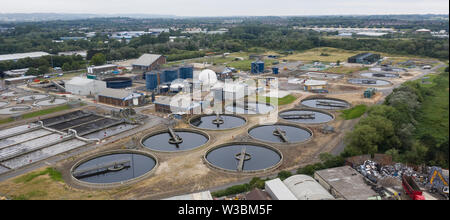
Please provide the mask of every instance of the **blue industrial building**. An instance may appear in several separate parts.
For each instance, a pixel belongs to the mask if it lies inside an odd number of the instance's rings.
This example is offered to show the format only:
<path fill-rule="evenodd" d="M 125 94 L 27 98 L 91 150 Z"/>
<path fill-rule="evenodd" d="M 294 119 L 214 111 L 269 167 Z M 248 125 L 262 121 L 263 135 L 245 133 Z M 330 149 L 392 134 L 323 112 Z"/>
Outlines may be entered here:
<path fill-rule="evenodd" d="M 179 75 L 181 79 L 192 79 L 193 77 L 193 73 L 194 69 L 193 66 L 187 66 L 183 67 L 180 67 L 179 70 Z"/>
<path fill-rule="evenodd" d="M 143 77 L 146 81 L 146 86 L 147 90 L 153 90 L 157 89 L 159 85 L 165 84 L 166 86 L 171 84 L 174 80 L 181 79 L 193 79 L 194 66 L 184 66 L 183 67 L 170 69 L 166 69 L 161 71 L 156 71 L 144 73 Z"/>
<path fill-rule="evenodd" d="M 145 74 L 146 78 L 145 76 L 146 82 L 146 86 L 147 90 L 153 90 L 157 89 L 159 83 L 158 82 L 158 73 L 152 72 L 153 73 L 149 73 Z"/>
<path fill-rule="evenodd" d="M 174 80 L 178 79 L 178 70 L 176 69 L 167 69 L 169 70 L 164 70 L 162 75 L 164 75 L 164 80 L 160 82 L 169 82 L 169 83 L 173 81 Z"/>

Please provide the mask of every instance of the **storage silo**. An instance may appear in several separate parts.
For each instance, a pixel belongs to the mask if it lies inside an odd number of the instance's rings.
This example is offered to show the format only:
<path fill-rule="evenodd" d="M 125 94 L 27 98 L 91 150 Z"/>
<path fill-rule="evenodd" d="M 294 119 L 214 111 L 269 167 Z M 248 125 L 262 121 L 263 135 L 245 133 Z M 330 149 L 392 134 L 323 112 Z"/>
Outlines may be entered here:
<path fill-rule="evenodd" d="M 146 86 L 147 90 L 153 90 L 157 89 L 158 85 L 158 74 L 156 73 L 147 73 L 145 79 L 146 77 Z"/>
<path fill-rule="evenodd" d="M 274 67 L 272 68 L 273 74 L 279 74 L 279 68 L 278 67 Z"/>
<path fill-rule="evenodd" d="M 262 61 L 257 61 L 256 63 L 257 65 L 258 73 L 263 73 L 265 68 L 265 63 Z"/>
<path fill-rule="evenodd" d="M 256 62 L 252 62 L 251 65 L 251 73 L 253 74 L 257 74 L 258 72 L 258 66 Z"/>
<path fill-rule="evenodd" d="M 171 82 L 177 79 L 178 77 L 178 70 L 176 69 L 166 69 L 168 70 L 164 70 L 163 73 L 165 80 L 164 78 L 164 82 Z"/>
<path fill-rule="evenodd" d="M 193 66 L 183 66 L 185 67 L 180 67 L 179 70 L 180 78 L 183 79 L 192 79 L 193 77 L 193 73 L 194 69 Z"/>
<path fill-rule="evenodd" d="M 104 81 L 106 82 L 107 88 L 119 89 L 123 88 L 132 87 L 132 79 L 128 77 L 110 77 L 112 78 L 107 78 L 102 81 Z"/>

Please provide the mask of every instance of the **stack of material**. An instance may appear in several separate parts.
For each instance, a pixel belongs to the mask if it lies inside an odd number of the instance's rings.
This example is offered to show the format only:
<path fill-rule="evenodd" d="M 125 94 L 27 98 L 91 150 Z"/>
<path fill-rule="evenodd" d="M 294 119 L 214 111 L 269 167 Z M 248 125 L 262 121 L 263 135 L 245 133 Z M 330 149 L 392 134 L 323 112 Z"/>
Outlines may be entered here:
<path fill-rule="evenodd" d="M 382 186 L 383 184 L 390 185 L 396 184 L 400 181 L 401 183 L 401 177 L 404 175 L 416 177 L 423 180 L 424 176 L 416 171 L 415 172 L 413 168 L 400 163 L 397 163 L 393 165 L 380 166 L 379 164 L 375 162 L 370 160 L 366 160 L 363 164 L 357 167 L 356 168 L 359 172 L 370 180 L 375 183 L 380 183 Z"/>
<path fill-rule="evenodd" d="M 378 170 L 379 165 L 377 163 L 370 160 L 368 160 L 364 162 L 364 164 L 357 167 L 358 172 L 359 172 L 373 182 L 376 183 L 378 178 L 380 177 L 379 168 Z"/>

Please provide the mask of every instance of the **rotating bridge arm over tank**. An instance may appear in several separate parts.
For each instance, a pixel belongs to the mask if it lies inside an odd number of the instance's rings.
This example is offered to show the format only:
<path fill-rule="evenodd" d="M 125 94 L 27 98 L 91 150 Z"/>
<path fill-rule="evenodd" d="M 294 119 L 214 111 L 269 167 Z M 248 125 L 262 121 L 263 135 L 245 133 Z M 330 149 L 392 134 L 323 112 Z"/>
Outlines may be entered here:
<path fill-rule="evenodd" d="M 281 115 L 281 118 L 286 119 L 315 119 L 315 114 L 313 113 L 306 113 L 302 114 L 287 114 Z"/>
<path fill-rule="evenodd" d="M 79 178 L 87 176 L 95 175 L 101 173 L 109 172 L 113 172 L 121 170 L 130 166 L 131 159 L 122 159 L 124 160 L 119 160 L 106 163 L 93 166 L 75 171 L 72 174 L 74 177 Z"/>
<path fill-rule="evenodd" d="M 174 144 L 179 144 L 183 142 L 183 139 L 176 134 L 174 130 L 170 127 L 168 128 L 169 134 L 172 137 L 169 139 L 169 143 Z"/>
<path fill-rule="evenodd" d="M 224 123 L 224 121 L 222 117 L 221 117 L 219 113 L 216 113 L 216 118 L 213 120 L 212 121 L 213 124 L 219 125 Z"/>
<path fill-rule="evenodd" d="M 280 139 L 284 142 L 289 142 L 285 131 L 281 130 L 282 129 L 278 127 L 280 126 L 275 126 L 275 131 L 273 131 L 273 135 L 280 137 Z"/>
<path fill-rule="evenodd" d="M 243 170 L 245 160 L 246 161 L 251 159 L 251 155 L 246 153 L 246 149 L 244 146 L 241 150 L 241 152 L 235 155 L 235 158 L 240 161 L 239 162 L 237 167 L 237 171 L 242 172 Z"/>
<path fill-rule="evenodd" d="M 348 105 L 340 103 L 339 103 L 328 101 L 317 101 L 317 105 L 327 106 L 336 107 L 345 107 Z"/>

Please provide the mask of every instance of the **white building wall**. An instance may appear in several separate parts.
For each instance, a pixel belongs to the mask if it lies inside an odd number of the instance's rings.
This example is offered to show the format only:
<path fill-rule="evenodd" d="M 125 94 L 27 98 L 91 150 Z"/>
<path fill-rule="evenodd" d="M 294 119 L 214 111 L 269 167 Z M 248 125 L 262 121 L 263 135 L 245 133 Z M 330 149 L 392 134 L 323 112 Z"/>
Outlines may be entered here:
<path fill-rule="evenodd" d="M 66 83 L 65 88 L 66 88 L 66 92 L 69 92 L 76 95 L 80 95 L 84 96 L 91 95 L 96 95 L 105 89 L 106 89 L 106 82 L 97 80 L 91 80 L 91 82 L 81 83 Z"/>
<path fill-rule="evenodd" d="M 265 188 L 266 192 L 270 195 L 272 199 L 277 200 L 298 200 L 295 196 L 286 186 L 279 178 L 276 179 L 268 181 L 265 182 Z"/>

